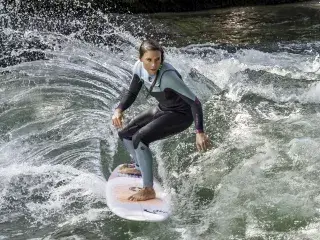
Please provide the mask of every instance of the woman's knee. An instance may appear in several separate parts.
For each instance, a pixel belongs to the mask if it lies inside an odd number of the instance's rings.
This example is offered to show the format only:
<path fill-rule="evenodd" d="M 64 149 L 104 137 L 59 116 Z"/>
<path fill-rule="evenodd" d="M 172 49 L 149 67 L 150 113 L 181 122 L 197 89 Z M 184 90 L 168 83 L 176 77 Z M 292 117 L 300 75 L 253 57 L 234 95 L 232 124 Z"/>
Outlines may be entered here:
<path fill-rule="evenodd" d="M 140 142 L 141 142 L 147 146 L 149 146 L 150 142 L 148 142 L 146 138 L 144 136 L 143 132 L 139 131 L 137 133 L 132 136 L 132 142 L 135 150 L 136 149 L 137 149 L 138 146 Z"/>
<path fill-rule="evenodd" d="M 118 130 L 118 135 L 121 140 L 125 139 L 132 140 L 132 136 L 128 136 L 130 135 L 126 132 L 128 131 L 121 130 L 119 132 Z"/>

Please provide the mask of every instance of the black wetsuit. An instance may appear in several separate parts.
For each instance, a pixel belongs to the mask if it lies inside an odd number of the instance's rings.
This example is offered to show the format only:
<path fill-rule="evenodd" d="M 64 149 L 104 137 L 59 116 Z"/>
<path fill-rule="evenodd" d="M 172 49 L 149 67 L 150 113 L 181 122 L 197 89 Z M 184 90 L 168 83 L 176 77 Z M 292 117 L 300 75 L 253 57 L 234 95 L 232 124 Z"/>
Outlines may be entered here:
<path fill-rule="evenodd" d="M 137 116 L 126 126 L 119 132 L 119 138 L 132 140 L 134 148 L 137 148 L 140 141 L 147 146 L 152 142 L 180 132 L 186 129 L 195 121 L 195 127 L 197 132 L 203 132 L 203 115 L 201 103 L 198 99 L 186 85 L 183 81 L 179 73 L 175 70 L 173 66 L 164 62 L 158 74 L 157 80 L 150 94 L 158 100 L 159 105 L 141 113 Z M 156 76 L 147 74 L 149 73 L 144 69 L 142 62 L 138 60 L 134 66 L 133 71 L 133 77 L 128 91 L 124 96 L 118 106 L 123 111 L 130 107 L 135 100 L 143 84 L 149 90 Z"/>

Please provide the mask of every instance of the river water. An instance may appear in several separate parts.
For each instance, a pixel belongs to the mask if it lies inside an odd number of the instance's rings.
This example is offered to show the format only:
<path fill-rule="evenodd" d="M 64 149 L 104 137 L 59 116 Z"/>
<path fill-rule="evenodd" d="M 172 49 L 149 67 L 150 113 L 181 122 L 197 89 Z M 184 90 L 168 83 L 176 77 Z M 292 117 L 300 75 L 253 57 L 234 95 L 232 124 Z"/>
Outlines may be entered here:
<path fill-rule="evenodd" d="M 14 8 L 0 2 L 1 43 L 0 72 L 0 239 L 134 239 L 138 240 L 157 239 L 246 239 L 250 240 L 279 239 L 320 239 L 320 56 L 320 5 L 318 1 L 287 5 L 220 9 L 196 13 L 140 15 L 124 14 L 105 14 L 85 6 L 79 6 L 78 12 L 67 10 L 54 13 L 49 11 L 36 13 L 23 11 L 16 0 Z M 160 38 L 166 50 L 166 60 L 174 65 L 203 103 L 205 128 L 213 143 L 213 148 L 204 154 L 196 152 L 193 127 L 178 135 L 152 144 L 156 174 L 172 198 L 173 215 L 168 221 L 160 223 L 142 223 L 123 220 L 112 214 L 106 205 L 105 196 L 106 180 L 114 166 L 129 159 L 110 122 L 113 110 L 130 82 L 132 67 L 137 58 L 137 48 L 144 37 Z M 146 100 L 143 91 L 135 103 L 126 113 L 126 122 L 156 102 L 150 98 Z"/>

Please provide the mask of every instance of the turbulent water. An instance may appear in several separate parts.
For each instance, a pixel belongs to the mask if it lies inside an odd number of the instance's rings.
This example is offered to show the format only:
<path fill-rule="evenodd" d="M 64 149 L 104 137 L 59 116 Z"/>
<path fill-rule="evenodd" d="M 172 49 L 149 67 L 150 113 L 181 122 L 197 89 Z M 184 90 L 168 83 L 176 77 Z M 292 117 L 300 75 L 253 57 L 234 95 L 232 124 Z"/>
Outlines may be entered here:
<path fill-rule="evenodd" d="M 78 14 L 71 12 L 29 14 L 18 8 L 9 8 L 0 2 L 1 43 L 0 72 L 0 239 L 140 239 L 248 239 L 252 240 L 277 239 L 320 239 L 320 46 L 315 33 L 319 30 L 320 4 L 316 2 L 303 3 L 304 8 L 316 13 L 311 19 L 304 13 L 293 17 L 288 10 L 286 15 L 275 15 L 267 21 L 262 7 L 236 8 L 229 10 L 240 17 L 239 24 L 244 24 L 263 40 L 263 24 L 269 31 L 267 41 L 246 42 L 246 36 L 240 41 L 224 40 L 218 37 L 213 40 L 197 35 L 193 43 L 188 45 L 174 45 L 168 36 L 163 36 L 166 49 L 166 60 L 174 65 L 203 103 L 205 127 L 214 147 L 206 153 L 196 153 L 193 127 L 178 135 L 151 145 L 156 164 L 155 172 L 165 188 L 172 196 L 173 215 L 168 221 L 160 223 L 139 223 L 120 219 L 109 211 L 105 199 L 106 180 L 114 166 L 129 159 L 117 137 L 117 132 L 110 122 L 113 110 L 130 83 L 132 67 L 137 58 L 137 48 L 143 37 L 156 36 L 160 31 L 152 31 L 152 23 L 147 24 L 147 16 L 107 14 L 87 8 L 82 9 L 89 14 Z M 152 98 L 146 102 L 143 91 L 125 116 L 126 123 L 139 112 L 155 104 Z M 291 35 L 284 29 L 271 40 L 272 29 L 277 29 L 278 20 L 291 26 L 290 30 L 302 31 L 301 40 L 296 33 L 294 41 L 286 38 Z M 247 9 L 255 14 L 236 14 Z M 272 6 L 275 11 L 288 6 Z M 217 28 L 224 23 L 215 21 Z M 303 5 L 293 4 L 295 10 Z M 254 25 L 247 24 L 254 19 Z"/>

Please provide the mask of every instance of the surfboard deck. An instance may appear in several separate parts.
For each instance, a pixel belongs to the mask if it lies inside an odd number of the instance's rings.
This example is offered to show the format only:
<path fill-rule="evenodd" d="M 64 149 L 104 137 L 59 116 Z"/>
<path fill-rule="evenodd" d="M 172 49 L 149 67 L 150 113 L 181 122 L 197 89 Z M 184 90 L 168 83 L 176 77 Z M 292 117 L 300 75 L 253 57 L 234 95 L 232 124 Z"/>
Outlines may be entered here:
<path fill-rule="evenodd" d="M 128 200 L 128 196 L 129 197 L 138 191 L 142 186 L 142 177 L 140 176 L 126 174 L 122 174 L 118 172 L 119 168 L 123 165 L 118 165 L 120 166 L 116 167 L 109 177 L 106 188 L 106 194 L 107 204 L 111 211 L 118 216 L 122 218 L 130 220 L 137 221 L 157 222 L 166 220 L 170 216 L 171 212 L 170 207 L 170 201 L 169 194 L 165 193 L 164 190 L 158 181 L 154 178 L 154 187 L 156 194 L 156 199 L 141 201 L 136 202 Z"/>

